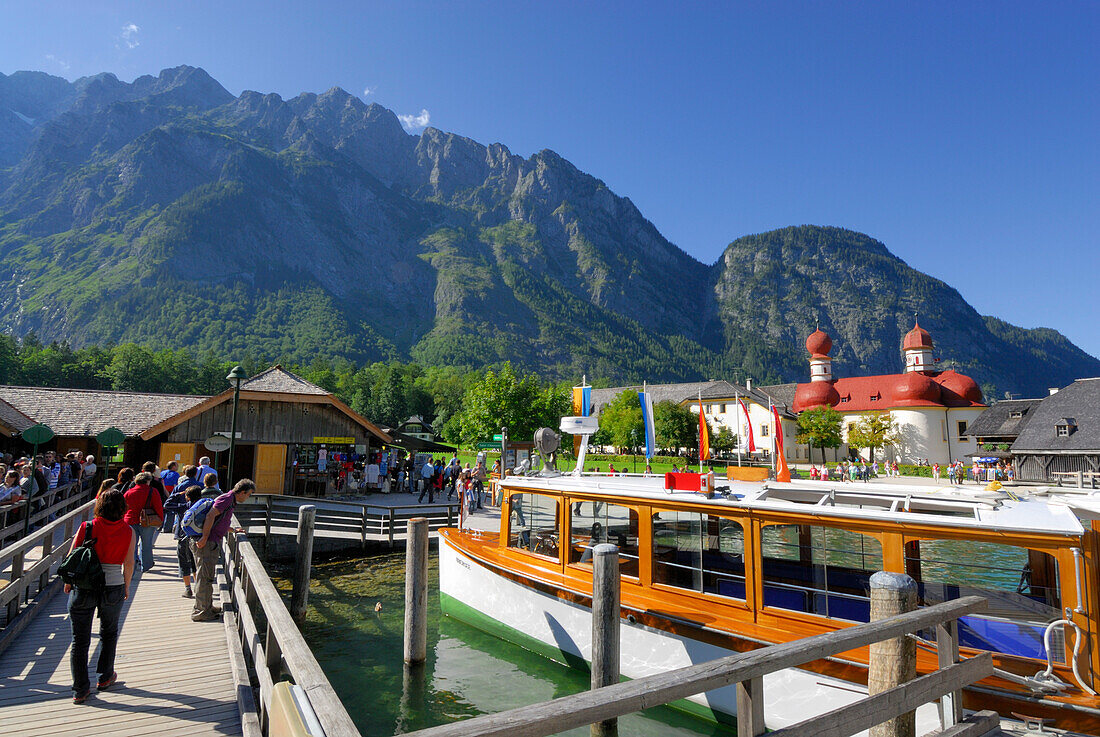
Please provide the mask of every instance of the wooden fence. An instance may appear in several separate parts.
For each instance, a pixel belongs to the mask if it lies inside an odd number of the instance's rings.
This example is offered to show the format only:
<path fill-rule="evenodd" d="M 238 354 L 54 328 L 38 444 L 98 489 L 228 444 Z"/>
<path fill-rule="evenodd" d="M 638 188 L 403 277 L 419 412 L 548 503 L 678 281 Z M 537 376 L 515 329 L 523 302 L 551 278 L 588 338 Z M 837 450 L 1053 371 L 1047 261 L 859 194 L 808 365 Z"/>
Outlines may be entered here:
<path fill-rule="evenodd" d="M 95 495 L 92 485 L 83 485 L 77 482 L 72 482 L 42 494 L 37 494 L 30 500 L 24 500 L 10 504 L 0 504 L 0 545 L 17 541 L 27 532 L 28 528 L 47 520 L 49 516 L 68 512 L 87 501 Z M 28 521 L 27 516 L 27 509 L 33 509 L 36 504 L 40 508 L 37 512 L 32 511 Z"/>
<path fill-rule="evenodd" d="M 45 605 L 60 588 L 59 580 L 51 581 L 54 566 L 66 555 L 78 525 L 92 517 L 95 499 L 85 502 L 62 516 L 0 550 L 0 569 L 8 573 L 7 583 L 0 591 L 0 608 L 6 609 L 6 625 L 0 632 L 0 652 L 7 648 L 41 607 Z M 77 503 L 72 496 L 32 516 L 32 520 L 63 509 L 68 504 Z"/>
<path fill-rule="evenodd" d="M 231 657 L 238 686 L 237 693 L 246 735 L 269 733 L 273 688 L 278 681 L 289 680 L 304 690 L 311 708 L 327 737 L 361 737 L 359 733 L 310 649 L 267 573 L 247 534 L 231 532 L 223 541 L 224 577 L 222 600 L 225 624 L 231 635 Z M 258 694 L 257 700 L 250 685 L 250 675 L 255 678 Z M 238 516 L 234 525 L 242 526 Z"/>
<path fill-rule="evenodd" d="M 614 718 L 729 685 L 737 685 L 738 737 L 756 737 L 765 733 L 763 715 L 765 675 L 936 626 L 940 669 L 859 701 L 770 734 L 785 737 L 840 737 L 860 732 L 943 697 L 941 715 L 945 735 L 981 735 L 999 725 L 996 715 L 990 712 L 962 720 L 960 689 L 993 674 L 992 656 L 987 652 L 959 662 L 956 618 L 986 609 L 986 599 L 970 596 L 888 618 L 800 640 L 774 645 L 525 707 L 417 731 L 408 737 L 541 737 Z"/>
<path fill-rule="evenodd" d="M 397 539 L 406 539 L 408 532 L 408 520 L 415 517 L 428 518 L 430 531 L 456 526 L 459 503 L 438 503 L 434 505 L 409 505 L 389 507 L 356 502 L 327 501 L 314 498 L 262 494 L 251 497 L 248 502 L 237 507 L 236 514 L 242 525 L 252 534 L 275 535 L 297 535 L 298 510 L 301 505 L 316 506 L 315 536 L 319 538 L 336 538 L 360 541 L 364 549 L 369 541 L 384 542 L 393 547 Z"/>

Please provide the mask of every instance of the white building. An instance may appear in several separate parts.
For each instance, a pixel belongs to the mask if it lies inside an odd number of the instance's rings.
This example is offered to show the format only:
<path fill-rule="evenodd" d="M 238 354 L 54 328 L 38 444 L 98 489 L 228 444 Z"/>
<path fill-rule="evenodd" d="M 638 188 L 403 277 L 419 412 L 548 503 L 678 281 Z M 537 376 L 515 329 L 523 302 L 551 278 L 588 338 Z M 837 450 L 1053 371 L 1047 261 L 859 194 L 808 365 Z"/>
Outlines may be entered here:
<path fill-rule="evenodd" d="M 921 460 L 943 464 L 956 460 L 966 460 L 975 447 L 974 439 L 966 434 L 968 427 L 983 411 L 982 392 L 974 380 L 952 370 L 934 371 L 933 346 L 930 334 L 918 325 L 904 336 L 902 348 L 905 368 L 903 373 L 838 379 L 833 378 L 829 354 L 833 343 L 826 333 L 817 329 L 805 342 L 810 355 L 810 382 L 797 384 L 791 407 L 796 413 L 824 406 L 833 407 L 843 415 L 846 439 L 848 426 L 867 413 L 889 411 L 898 427 L 899 437 L 896 446 L 884 449 L 885 460 L 895 460 L 901 463 L 915 463 Z"/>

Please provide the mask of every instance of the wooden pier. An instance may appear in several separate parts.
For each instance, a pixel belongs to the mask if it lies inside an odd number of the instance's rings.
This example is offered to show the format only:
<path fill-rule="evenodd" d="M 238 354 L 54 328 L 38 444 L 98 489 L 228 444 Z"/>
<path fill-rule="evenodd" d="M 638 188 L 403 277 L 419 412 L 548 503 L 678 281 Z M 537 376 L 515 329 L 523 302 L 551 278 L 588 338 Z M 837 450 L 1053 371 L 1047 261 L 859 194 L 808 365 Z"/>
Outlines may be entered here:
<path fill-rule="evenodd" d="M 170 536 L 161 534 L 155 547 L 155 568 L 135 576 L 130 598 L 124 605 L 116 662 L 118 682 L 105 692 L 94 692 L 85 704 L 73 705 L 69 661 L 71 634 L 64 593 L 53 596 L 0 657 L 0 718 L 4 735 L 61 737 L 92 734 L 108 737 L 123 736 L 244 735 L 225 628 L 221 621 L 195 623 L 189 619 L 194 600 L 181 598 L 183 588 L 177 571 L 175 543 Z M 94 625 L 90 661 L 93 684 L 99 625 Z"/>

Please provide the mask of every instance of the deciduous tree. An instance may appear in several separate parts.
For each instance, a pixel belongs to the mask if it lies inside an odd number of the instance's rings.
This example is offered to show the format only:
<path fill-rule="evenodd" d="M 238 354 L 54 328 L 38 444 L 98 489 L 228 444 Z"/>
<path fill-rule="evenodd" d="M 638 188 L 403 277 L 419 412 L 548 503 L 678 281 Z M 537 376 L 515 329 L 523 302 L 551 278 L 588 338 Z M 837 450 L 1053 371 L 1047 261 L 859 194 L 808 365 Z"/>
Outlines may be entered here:
<path fill-rule="evenodd" d="M 798 415 L 798 432 L 796 436 L 796 442 L 809 444 L 811 450 L 810 455 L 812 460 L 812 449 L 815 445 L 822 449 L 822 462 L 825 463 L 824 449 L 840 447 L 842 441 L 841 436 L 842 415 L 831 407 L 820 407 L 804 411 Z"/>

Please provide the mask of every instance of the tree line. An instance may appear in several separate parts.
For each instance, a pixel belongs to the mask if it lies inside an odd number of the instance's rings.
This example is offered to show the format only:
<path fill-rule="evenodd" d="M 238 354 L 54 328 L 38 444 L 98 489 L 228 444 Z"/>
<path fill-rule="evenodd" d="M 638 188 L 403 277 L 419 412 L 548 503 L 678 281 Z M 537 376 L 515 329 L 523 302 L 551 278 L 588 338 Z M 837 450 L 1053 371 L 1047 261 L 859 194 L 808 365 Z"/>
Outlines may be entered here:
<path fill-rule="evenodd" d="M 536 374 L 517 371 L 509 362 L 483 371 L 391 361 L 358 366 L 342 359 L 315 358 L 309 365 L 285 365 L 287 369 L 330 392 L 376 424 L 393 428 L 415 414 L 430 423 L 446 441 L 469 447 L 508 427 L 513 439 L 529 439 L 540 426 L 558 427 L 560 417 L 571 413 L 570 384 L 545 381 Z M 215 395 L 230 387 L 225 377 L 236 363 L 209 352 L 195 353 L 187 350 L 153 349 L 130 342 L 108 347 L 88 346 L 75 349 L 66 343 L 43 344 L 33 333 L 18 341 L 9 335 L 0 335 L 0 384 L 11 385 L 202 395 Z M 246 355 L 239 363 L 250 377 L 270 367 L 269 363 Z"/>

